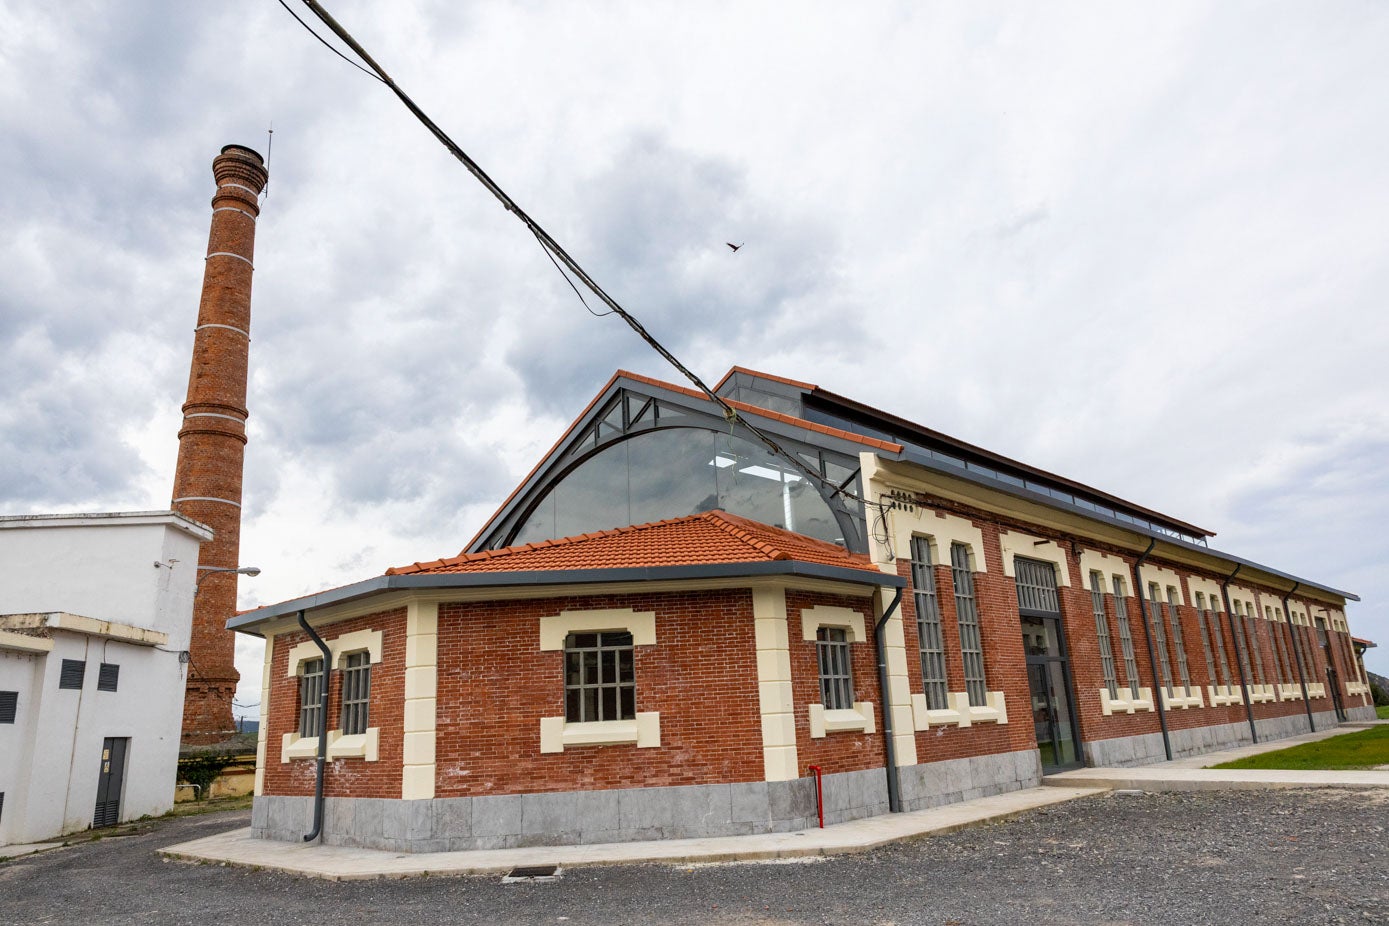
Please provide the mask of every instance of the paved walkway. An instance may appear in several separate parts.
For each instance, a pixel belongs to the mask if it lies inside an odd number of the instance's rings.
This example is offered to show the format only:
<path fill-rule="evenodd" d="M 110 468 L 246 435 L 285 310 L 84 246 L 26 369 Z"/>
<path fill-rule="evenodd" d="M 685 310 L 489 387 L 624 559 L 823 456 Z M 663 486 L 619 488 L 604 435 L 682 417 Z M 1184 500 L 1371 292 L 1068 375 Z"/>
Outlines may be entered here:
<path fill-rule="evenodd" d="M 310 846 L 251 838 L 249 827 L 161 849 L 160 853 L 169 857 L 282 870 L 331 880 L 350 880 L 430 874 L 501 874 L 518 867 L 557 865 L 564 867 L 647 863 L 700 863 L 786 859 L 865 851 L 894 841 L 948 832 L 984 822 L 1005 819 L 1027 811 L 1103 792 L 1103 788 L 1074 786 L 1033 788 L 909 813 L 884 815 L 817 829 L 757 835 L 568 846 L 410 854 L 339 846 Z"/>
<path fill-rule="evenodd" d="M 1389 787 L 1389 768 L 1343 771 L 1215 769 L 1210 766 L 1317 741 L 1383 724 L 1389 721 L 1345 722 L 1331 729 L 1143 766 L 1116 768 L 1083 768 L 1046 776 L 1043 781 L 1048 786 L 1075 787 L 1091 786 L 1113 789 L 1134 789 L 1154 791 L 1202 790 L 1235 790 L 1277 788 L 1372 788 Z"/>
<path fill-rule="evenodd" d="M 520 867 L 551 865 L 569 867 L 659 862 L 675 864 L 790 859 L 865 851 L 895 841 L 951 831 L 1113 789 L 1158 791 L 1284 788 L 1389 788 L 1389 770 L 1343 771 L 1217 770 L 1206 766 L 1331 737 L 1376 723 L 1346 723 L 1332 729 L 1148 766 L 1129 768 L 1084 768 L 1045 777 L 1044 786 L 915 812 L 879 816 L 819 829 L 743 836 L 568 846 L 410 854 L 371 849 L 287 843 L 251 838 L 249 827 L 160 849 L 168 857 L 276 869 L 335 881 L 432 874 L 496 874 Z"/>

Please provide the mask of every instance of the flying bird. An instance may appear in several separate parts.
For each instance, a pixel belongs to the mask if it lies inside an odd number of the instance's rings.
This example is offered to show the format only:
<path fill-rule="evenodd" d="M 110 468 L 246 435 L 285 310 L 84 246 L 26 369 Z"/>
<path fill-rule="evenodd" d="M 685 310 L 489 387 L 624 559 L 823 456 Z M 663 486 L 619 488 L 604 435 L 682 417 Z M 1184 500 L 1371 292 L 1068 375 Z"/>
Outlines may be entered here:
<path fill-rule="evenodd" d="M 730 242 L 726 242 L 726 245 L 734 252 L 736 252 L 745 245 L 742 243 L 736 245 Z"/>

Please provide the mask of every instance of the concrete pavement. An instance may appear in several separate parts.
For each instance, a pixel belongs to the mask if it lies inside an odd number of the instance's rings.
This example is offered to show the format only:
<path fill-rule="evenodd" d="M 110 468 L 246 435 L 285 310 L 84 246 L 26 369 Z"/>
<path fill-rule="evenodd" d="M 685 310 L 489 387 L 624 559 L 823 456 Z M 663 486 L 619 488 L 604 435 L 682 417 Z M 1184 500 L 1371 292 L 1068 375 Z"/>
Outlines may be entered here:
<path fill-rule="evenodd" d="M 334 881 L 421 875 L 467 875 L 504 873 L 518 867 L 553 865 L 568 867 L 659 862 L 675 864 L 792 859 L 865 851 L 894 841 L 947 832 L 982 823 L 1005 819 L 1027 811 L 1103 792 L 1103 788 L 1078 786 L 1034 788 L 907 813 L 877 816 L 818 829 L 729 837 L 412 854 L 337 846 L 311 846 L 251 838 L 249 827 L 160 849 L 162 855 L 174 858 L 280 870 Z"/>

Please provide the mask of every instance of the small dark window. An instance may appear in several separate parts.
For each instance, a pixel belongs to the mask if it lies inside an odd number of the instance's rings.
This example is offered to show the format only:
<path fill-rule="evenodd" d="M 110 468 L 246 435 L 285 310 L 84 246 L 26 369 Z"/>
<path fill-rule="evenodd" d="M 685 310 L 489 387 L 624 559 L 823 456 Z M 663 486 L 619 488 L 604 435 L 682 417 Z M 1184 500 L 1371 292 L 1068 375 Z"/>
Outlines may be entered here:
<path fill-rule="evenodd" d="M 364 734 L 368 728 L 368 708 L 370 696 L 370 683 L 371 671 L 370 656 L 367 651 L 350 653 L 345 657 L 344 668 L 342 674 L 342 698 L 341 727 L 344 735 Z"/>
<path fill-rule="evenodd" d="M 97 690 L 102 691 L 117 692 L 120 666 L 116 664 L 100 663 Z"/>
<path fill-rule="evenodd" d="M 609 632 L 595 633 L 572 633 L 567 636 L 565 647 L 566 722 L 589 722 L 633 719 L 635 715 L 634 641 L 631 632 Z"/>
<path fill-rule="evenodd" d="M 0 792 L 0 819 L 4 819 L 3 818 L 4 792 Z"/>
<path fill-rule="evenodd" d="M 17 701 L 18 693 L 14 691 L 0 691 L 0 723 L 4 723 L 11 724 L 15 723 L 17 712 Z"/>
<path fill-rule="evenodd" d="M 64 659 L 61 665 L 59 684 L 59 689 L 82 689 L 85 671 L 85 661 Z"/>

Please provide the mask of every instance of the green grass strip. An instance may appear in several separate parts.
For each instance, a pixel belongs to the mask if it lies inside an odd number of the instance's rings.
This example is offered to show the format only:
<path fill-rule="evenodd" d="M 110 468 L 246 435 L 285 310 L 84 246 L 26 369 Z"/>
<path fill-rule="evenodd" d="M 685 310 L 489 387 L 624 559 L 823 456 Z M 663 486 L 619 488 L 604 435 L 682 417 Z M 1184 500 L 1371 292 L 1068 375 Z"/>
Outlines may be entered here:
<path fill-rule="evenodd" d="M 1277 769 L 1312 770 L 1366 769 L 1389 763 L 1389 726 L 1380 726 L 1271 752 L 1264 753 L 1210 767 L 1228 769 Z"/>
<path fill-rule="evenodd" d="M 1378 719 L 1389 720 L 1389 705 L 1380 705 L 1376 707 L 1376 711 Z"/>

